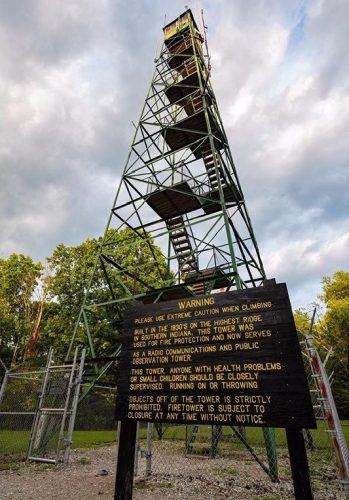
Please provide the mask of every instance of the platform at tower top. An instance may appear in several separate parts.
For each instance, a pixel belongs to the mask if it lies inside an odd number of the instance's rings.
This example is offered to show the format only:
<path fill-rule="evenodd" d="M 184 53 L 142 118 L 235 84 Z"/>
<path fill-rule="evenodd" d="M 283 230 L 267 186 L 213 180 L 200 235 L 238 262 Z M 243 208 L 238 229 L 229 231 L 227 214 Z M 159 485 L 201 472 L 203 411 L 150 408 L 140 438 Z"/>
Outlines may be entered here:
<path fill-rule="evenodd" d="M 193 15 L 191 9 L 187 9 L 186 11 L 179 15 L 176 19 L 172 21 L 163 28 L 165 42 L 171 38 L 175 35 L 189 27 L 190 24 L 193 24 L 197 31 L 199 31 Z"/>

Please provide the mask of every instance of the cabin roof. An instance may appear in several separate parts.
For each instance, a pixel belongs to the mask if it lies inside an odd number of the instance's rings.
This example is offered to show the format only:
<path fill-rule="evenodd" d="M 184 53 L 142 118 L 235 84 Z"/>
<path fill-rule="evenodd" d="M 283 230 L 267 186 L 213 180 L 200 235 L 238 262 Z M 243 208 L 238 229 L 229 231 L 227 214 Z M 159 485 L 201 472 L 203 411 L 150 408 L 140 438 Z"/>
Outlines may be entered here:
<path fill-rule="evenodd" d="M 192 21 L 196 29 L 199 31 L 199 30 L 193 15 L 191 9 L 188 9 L 181 14 L 175 19 L 173 20 L 169 23 L 163 27 L 163 31 L 174 23 L 179 19 L 185 15 L 185 14 L 189 13 Z"/>

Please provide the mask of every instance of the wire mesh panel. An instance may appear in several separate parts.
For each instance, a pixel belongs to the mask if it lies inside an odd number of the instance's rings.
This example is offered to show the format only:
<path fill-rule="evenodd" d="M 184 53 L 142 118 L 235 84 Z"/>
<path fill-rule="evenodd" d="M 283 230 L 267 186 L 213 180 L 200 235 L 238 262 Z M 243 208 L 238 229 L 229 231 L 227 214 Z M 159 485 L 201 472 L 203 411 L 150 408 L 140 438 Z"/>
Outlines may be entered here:
<path fill-rule="evenodd" d="M 111 387 L 96 385 L 83 399 L 79 404 L 77 411 L 75 426 L 75 431 L 93 431 L 116 430 L 115 411 L 115 404 L 116 392 L 115 387 Z M 84 386 L 87 387 L 88 383 Z"/>
<path fill-rule="evenodd" d="M 246 427 L 244 436 L 251 449 L 250 451 L 229 426 L 220 427 L 219 439 L 215 441 L 215 433 L 211 426 L 199 426 L 195 441 L 190 440 L 194 426 L 176 425 L 165 425 L 157 428 L 151 424 L 151 443 L 149 447 L 149 431 L 146 424 L 139 424 L 138 443 L 135 468 L 136 480 L 147 479 L 163 485 L 165 481 L 180 488 L 183 498 L 189 498 L 189 493 L 192 489 L 192 483 L 196 483 L 201 490 L 201 496 L 207 485 L 214 485 L 219 489 L 236 494 L 240 492 L 242 498 L 256 498 L 256 492 L 273 493 L 276 498 L 294 498 L 290 464 L 285 429 L 275 429 L 276 457 L 279 482 L 272 482 L 266 471 L 269 467 L 268 457 L 262 428 Z M 331 443 L 324 427 L 319 421 L 317 431 L 312 431 L 313 447 L 308 446 L 308 457 L 313 490 L 315 499 L 346 499 L 336 470 Z"/>
<path fill-rule="evenodd" d="M 69 416 L 71 412 L 73 393 L 70 389 L 72 380 L 77 376 L 78 367 L 67 366 L 58 368 L 52 367 L 49 368 L 44 386 L 38 414 L 33 432 L 30 453 L 30 458 L 35 458 L 48 459 L 56 461 L 58 457 L 60 445 L 60 441 L 64 441 L 67 435 L 68 423 L 66 416 Z"/>
<path fill-rule="evenodd" d="M 64 449 L 64 461 L 68 462 L 76 408 L 84 357 L 84 350 L 81 357 L 80 363 L 77 363 L 77 349 L 72 365 L 62 365 L 58 366 L 52 364 L 52 349 L 47 356 L 46 368 L 31 371 L 23 367 L 21 372 L 6 371 L 1 387 L 0 396 L 0 454 L 2 458 L 16 456 L 20 458 L 26 457 L 33 460 L 56 462 L 63 458 L 62 453 Z"/>
<path fill-rule="evenodd" d="M 23 373 L 8 373 L 3 380 L 2 393 L 2 397 L 0 403 L 0 456 L 4 459 L 18 457 L 24 457 L 27 451 L 31 430 L 36 412 L 38 399 L 42 386 L 43 376 L 43 372 L 25 372 Z"/>

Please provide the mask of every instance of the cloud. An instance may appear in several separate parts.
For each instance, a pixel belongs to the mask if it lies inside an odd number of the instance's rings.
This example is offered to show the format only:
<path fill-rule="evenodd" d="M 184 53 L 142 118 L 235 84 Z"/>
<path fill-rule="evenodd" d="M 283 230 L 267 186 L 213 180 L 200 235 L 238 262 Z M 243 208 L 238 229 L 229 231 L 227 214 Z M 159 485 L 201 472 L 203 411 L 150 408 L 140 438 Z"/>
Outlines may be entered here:
<path fill-rule="evenodd" d="M 156 0 L 152 2 L 97 0 L 61 2 L 57 0 L 4 0 L 0 8 L 0 103 L 2 111 L 0 118 L 0 233 L 0 256 L 19 251 L 43 260 L 58 243 L 73 244 L 103 232 L 133 134 L 132 121 L 137 122 L 153 70 L 153 59 L 160 46 L 165 12 L 168 21 L 178 15 L 179 3 Z M 343 0 L 303 2 L 285 1 L 255 2 L 252 10 L 243 1 L 205 0 L 203 4 L 212 64 L 212 81 L 266 269 L 279 280 L 288 280 L 297 306 L 316 297 L 322 276 L 344 266 L 348 210 L 348 156 L 347 133 L 349 121 L 347 32 L 348 3 Z M 198 2 L 191 3 L 197 18 Z"/>
<path fill-rule="evenodd" d="M 269 246 L 266 256 L 266 265 L 271 276 L 283 276 L 292 286 L 298 282 L 304 280 L 304 273 L 308 279 L 314 279 L 324 274 L 329 274 L 335 271 L 334 263 L 341 268 L 346 265 L 347 257 L 347 250 L 349 242 L 349 232 L 340 233 L 340 228 L 336 227 L 328 227 L 320 234 L 315 231 L 309 232 L 308 237 L 300 239 L 295 238 L 288 242 L 281 238 L 274 240 L 272 250 Z"/>

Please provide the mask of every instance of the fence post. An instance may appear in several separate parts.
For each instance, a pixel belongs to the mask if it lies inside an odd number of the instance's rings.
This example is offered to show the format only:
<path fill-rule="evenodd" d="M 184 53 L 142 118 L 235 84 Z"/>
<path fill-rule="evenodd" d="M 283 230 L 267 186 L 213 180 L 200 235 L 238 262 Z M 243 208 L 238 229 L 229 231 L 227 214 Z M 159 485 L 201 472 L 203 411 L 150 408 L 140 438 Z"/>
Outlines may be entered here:
<path fill-rule="evenodd" d="M 79 396 L 82 379 L 85 357 L 86 353 L 86 349 L 83 349 L 81 355 L 79 367 L 79 371 L 75 380 L 75 389 L 71 408 L 71 412 L 69 422 L 67 434 L 65 455 L 64 456 L 64 463 L 68 464 L 69 463 L 71 447 L 76 415 Z"/>
<path fill-rule="evenodd" d="M 0 405 L 2 401 L 2 400 L 4 396 L 6 387 L 8 381 L 9 373 L 9 372 L 6 368 L 6 371 L 1 385 L 0 392 Z"/>
<path fill-rule="evenodd" d="M 32 427 L 31 431 L 31 435 L 26 458 L 28 460 L 31 455 L 33 447 L 35 436 L 36 438 L 36 431 L 39 423 L 40 415 L 40 408 L 41 408 L 45 393 L 49 375 L 49 371 L 52 359 L 53 353 L 52 346 L 49 351 L 46 365 L 45 374 L 42 386 L 38 404 L 36 414 L 34 418 Z"/>
<path fill-rule="evenodd" d="M 147 426 L 147 440 L 146 461 L 146 474 L 147 476 L 151 474 L 152 470 L 151 466 L 152 464 L 152 441 L 153 427 L 153 423 L 148 423 Z"/>

